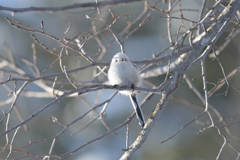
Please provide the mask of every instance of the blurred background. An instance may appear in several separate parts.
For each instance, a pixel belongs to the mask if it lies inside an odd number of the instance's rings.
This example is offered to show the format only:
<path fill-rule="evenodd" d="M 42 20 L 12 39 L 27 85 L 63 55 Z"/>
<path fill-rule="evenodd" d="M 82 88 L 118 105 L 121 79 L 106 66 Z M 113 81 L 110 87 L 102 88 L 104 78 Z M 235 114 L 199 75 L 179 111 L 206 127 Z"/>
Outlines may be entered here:
<path fill-rule="evenodd" d="M 210 125 L 210 120 L 206 114 L 185 128 L 173 138 L 164 143 L 160 143 L 169 138 L 196 116 L 202 113 L 203 109 L 181 103 L 173 98 L 169 103 L 158 119 L 144 144 L 134 154 L 131 159 L 146 160 L 162 159 L 167 160 L 208 160 L 215 159 L 223 143 L 223 139 L 214 127 L 201 133 L 198 131 Z M 71 22 L 71 30 L 66 34 L 66 38 L 72 39 L 76 35 L 87 35 L 92 25 L 91 20 L 86 18 L 86 14 L 90 17 L 99 17 L 95 8 L 87 7 L 55 12 L 39 12 L 35 11 L 14 13 L 7 11 L 0 11 L 0 56 L 9 59 L 4 43 L 8 45 L 12 52 L 18 66 L 29 75 L 33 76 L 27 65 L 23 62 L 22 58 L 33 62 L 32 42 L 36 45 L 38 67 L 42 71 L 56 59 L 56 55 L 51 54 L 34 41 L 30 34 L 32 34 L 49 49 L 60 53 L 60 44 L 49 37 L 40 34 L 27 32 L 13 27 L 7 22 L 6 17 L 12 21 L 12 18 L 25 25 L 41 31 L 41 24 L 43 20 L 45 33 L 61 38 Z M 13 146 L 18 147 L 29 145 L 29 140 L 33 142 L 47 140 L 42 143 L 33 144 L 21 150 L 24 152 L 40 155 L 47 154 L 53 141 L 45 139 L 53 137 L 64 128 L 51 120 L 54 115 L 62 124 L 68 124 L 87 112 L 91 107 L 104 101 L 113 94 L 115 90 L 102 90 L 77 97 L 65 98 L 59 102 L 52 105 L 28 123 L 28 132 L 21 127 L 16 136 Z M 167 20 L 164 16 L 155 18 L 141 27 L 128 38 L 124 45 L 125 51 L 133 62 L 152 58 L 152 53 L 157 54 L 170 45 L 167 35 Z M 82 148 L 75 153 L 64 158 L 71 160 L 108 160 L 119 159 L 123 153 L 122 149 L 126 149 L 126 126 L 114 132 L 118 135 L 111 134 Z M 80 132 L 76 133 L 91 121 L 93 117 L 86 117 L 69 127 L 57 140 L 52 151 L 52 155 L 61 155 L 72 150 L 101 135 L 105 134 L 107 130 L 100 121 L 96 121 Z M 217 109 L 227 123 L 232 134 L 239 137 L 240 130 L 239 123 L 240 110 L 239 106 L 240 102 L 239 93 L 230 87 L 226 96 L 222 94 L 226 89 L 226 84 L 214 95 L 209 100 L 210 104 Z M 104 118 L 105 123 L 112 129 L 124 122 L 133 112 L 129 98 L 118 94 L 110 102 L 106 110 L 106 114 Z M 14 8 L 41 7 L 55 7 L 69 5 L 76 3 L 95 2 L 88 0 L 75 1 L 53 0 L 43 0 L 39 1 L 33 0 L 0 1 L 1 6 Z M 110 19 L 111 15 L 108 9 L 110 7 L 115 15 L 132 15 L 125 18 L 132 22 L 144 9 L 144 2 L 134 2 L 130 3 L 101 7 L 102 16 L 106 19 Z M 218 57 L 226 74 L 239 66 L 239 36 L 236 36 Z M 44 106 L 54 100 L 54 97 L 37 98 L 20 96 L 16 103 L 23 118 L 27 118 Z M 214 87 L 218 80 L 223 78 L 221 67 L 216 59 L 206 58 L 206 73 L 209 88 Z M 184 18 L 197 22 L 202 5 L 202 1 L 196 0 L 181 0 L 182 9 L 188 9 L 184 12 Z M 203 104 L 183 80 L 174 96 L 185 99 L 204 108 Z M 117 42 L 110 44 L 115 39 L 110 35 L 103 34 L 102 44 L 108 46 L 102 62 L 109 63 L 114 54 L 121 51 Z M 204 97 L 200 65 L 199 63 L 189 70 L 187 74 L 195 86 Z M 68 55 L 74 55 L 62 59 L 68 70 L 77 68 L 80 57 L 70 49 Z M 160 95 L 156 95 L 142 108 L 146 121 L 160 99 Z M 87 81 L 93 78 L 93 67 L 75 73 L 76 86 L 78 81 Z M 88 40 L 84 46 L 85 52 L 92 57 L 96 57 L 99 47 L 95 40 Z M 129 144 L 133 143 L 141 130 L 135 117 L 130 124 Z M 223 150 L 219 159 L 224 160 L 237 159 L 237 153 L 227 144 Z M 121 32 L 127 25 L 123 18 L 119 18 L 112 28 L 115 33 Z M 0 84 L 0 103 L 10 98 L 9 93 L 4 86 Z M 42 75 L 49 75 L 61 72 L 58 61 Z M 223 131 L 228 140 L 236 149 L 240 150 L 239 140 Z M 158 87 L 164 80 L 166 75 L 145 79 Z M 20 123 L 17 113 L 12 111 L 9 123 L 10 128 Z M 174 19 L 172 23 L 172 32 L 175 38 L 181 24 L 180 20 Z M 26 89 L 26 91 L 42 92 L 43 90 L 32 82 Z M 55 87 L 61 90 L 69 90 L 74 89 L 69 83 L 59 84 Z M 225 32 L 215 45 L 216 49 L 223 44 L 229 34 Z M 235 75 L 229 82 L 239 89 L 239 75 Z M 0 68 L 1 78 L 0 82 L 8 79 L 9 75 L 4 73 L 3 69 L 9 70 L 9 67 Z M 0 133 L 5 132 L 6 117 L 0 124 Z M 105 27 L 102 22 L 96 21 L 97 32 Z M 4 113 L 8 112 L 12 103 L 0 107 Z M 168 5 L 160 2 L 155 7 L 167 10 Z M 15 159 L 25 154 L 13 152 L 10 158 Z M 2 150 L 6 142 L 4 135 L 0 140 L 0 146 Z M 141 92 L 138 96 L 140 103 L 147 94 Z M 206 1 L 206 9 L 214 4 L 214 0 Z M 105 82 L 107 78 L 103 73 L 99 78 L 99 82 Z M 4 159 L 9 152 L 0 154 L 0 159 Z M 14 83 L 10 81 L 7 85 L 13 90 Z M 159 12 L 151 12 L 151 17 L 156 17 Z M 18 81 L 16 85 L 20 87 L 24 81 Z M 87 61 L 82 60 L 80 65 L 87 65 Z M 216 123 L 223 130 L 223 123 Z M 141 87 L 151 87 L 147 84 L 143 83 Z M 149 5 L 154 4 L 155 0 L 150 0 Z M 213 114 L 213 119 L 217 122 L 218 118 Z M 190 27 L 191 23 L 184 22 L 186 26 Z M 13 137 L 14 130 L 8 136 Z M 179 16 L 178 11 L 172 15 Z M 59 80 L 66 79 L 63 75 Z M 0 119 L 5 115 L 1 112 Z M 24 159 L 35 159 L 32 157 Z M 121 40 L 125 39 L 124 35 Z"/>

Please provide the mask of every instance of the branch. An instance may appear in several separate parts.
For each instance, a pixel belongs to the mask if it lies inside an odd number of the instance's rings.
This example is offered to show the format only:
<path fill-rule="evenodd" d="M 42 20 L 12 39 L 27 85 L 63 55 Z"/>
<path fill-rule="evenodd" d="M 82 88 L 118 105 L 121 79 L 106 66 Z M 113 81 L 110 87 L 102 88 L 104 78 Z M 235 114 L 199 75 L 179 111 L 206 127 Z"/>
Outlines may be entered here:
<path fill-rule="evenodd" d="M 32 11 L 45 12 L 50 11 L 48 12 L 53 12 L 69 10 L 74 9 L 80 8 L 84 8 L 95 7 L 93 8 L 102 7 L 108 5 L 115 5 L 123 3 L 129 3 L 142 1 L 144 0 L 119 0 L 117 1 L 102 1 L 97 3 L 93 2 L 83 3 L 76 3 L 72 5 L 63 6 L 59 7 L 36 7 L 18 8 L 12 8 L 8 7 L 0 6 L 0 10 L 14 12 L 14 13 L 19 12 L 28 12 Z"/>

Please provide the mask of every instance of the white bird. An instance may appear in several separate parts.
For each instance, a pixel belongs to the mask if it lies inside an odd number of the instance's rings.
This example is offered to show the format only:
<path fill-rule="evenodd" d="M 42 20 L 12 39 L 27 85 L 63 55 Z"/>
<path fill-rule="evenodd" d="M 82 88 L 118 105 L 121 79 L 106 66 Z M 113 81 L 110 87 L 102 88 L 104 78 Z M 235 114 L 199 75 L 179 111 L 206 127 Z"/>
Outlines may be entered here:
<path fill-rule="evenodd" d="M 112 59 L 108 73 L 108 77 L 109 81 L 112 85 L 125 86 L 131 86 L 132 90 L 127 90 L 119 91 L 120 93 L 121 94 L 129 96 L 133 106 L 140 125 L 142 129 L 145 124 L 144 115 L 143 117 L 142 111 L 138 104 L 136 95 L 133 90 L 134 90 L 134 87 L 139 87 L 141 83 L 141 79 L 139 71 L 136 66 L 132 63 L 126 54 L 120 52 L 116 54 L 115 54 L 113 58 Z"/>

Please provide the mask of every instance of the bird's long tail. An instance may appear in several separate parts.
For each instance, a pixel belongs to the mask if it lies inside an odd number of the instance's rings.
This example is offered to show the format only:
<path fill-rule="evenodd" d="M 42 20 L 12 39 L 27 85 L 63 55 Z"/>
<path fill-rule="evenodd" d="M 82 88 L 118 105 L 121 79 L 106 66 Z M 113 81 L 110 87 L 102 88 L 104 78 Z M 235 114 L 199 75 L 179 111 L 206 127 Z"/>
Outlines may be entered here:
<path fill-rule="evenodd" d="M 133 93 L 129 95 L 131 101 L 135 111 L 137 117 L 139 122 L 139 124 L 141 127 L 141 129 L 144 127 L 145 123 L 144 117 L 141 109 L 138 104 L 136 95 Z"/>

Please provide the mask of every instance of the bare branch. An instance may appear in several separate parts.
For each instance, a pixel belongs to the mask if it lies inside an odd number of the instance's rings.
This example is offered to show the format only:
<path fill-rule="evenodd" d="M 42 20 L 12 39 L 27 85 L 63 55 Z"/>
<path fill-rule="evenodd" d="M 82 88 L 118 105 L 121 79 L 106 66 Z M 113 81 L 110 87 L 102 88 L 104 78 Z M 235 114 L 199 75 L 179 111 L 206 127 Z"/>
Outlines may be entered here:
<path fill-rule="evenodd" d="M 8 11 L 13 12 L 28 12 L 33 11 L 44 12 L 42 11 L 49 12 L 54 12 L 67 10 L 71 9 L 84 8 L 88 7 L 92 7 L 97 8 L 95 7 L 100 7 L 108 5 L 114 5 L 124 3 L 129 3 L 138 1 L 142 1 L 140 0 L 121 0 L 119 1 L 102 1 L 97 3 L 93 2 L 85 3 L 76 3 L 72 5 L 65 6 L 59 7 L 37 7 L 19 8 L 13 8 L 0 6 L 0 10 Z"/>

